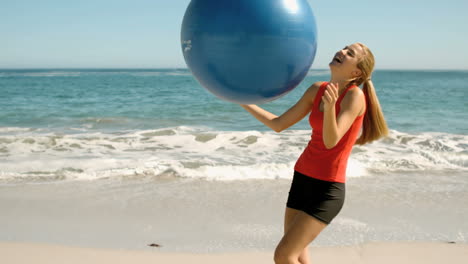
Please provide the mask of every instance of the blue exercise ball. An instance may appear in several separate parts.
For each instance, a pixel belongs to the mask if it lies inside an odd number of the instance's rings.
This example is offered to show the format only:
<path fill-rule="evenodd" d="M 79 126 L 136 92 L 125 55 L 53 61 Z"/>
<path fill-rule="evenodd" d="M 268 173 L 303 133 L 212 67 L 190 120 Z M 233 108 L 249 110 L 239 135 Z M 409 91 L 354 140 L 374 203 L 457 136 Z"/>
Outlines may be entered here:
<path fill-rule="evenodd" d="M 182 23 L 181 36 L 182 51 L 187 65 L 195 77 L 206 89 L 220 98 L 231 102 L 245 104 L 258 104 L 274 100 L 293 90 L 305 77 L 315 57 L 317 43 L 315 18 L 307 0 L 192 0 L 187 9 Z"/>

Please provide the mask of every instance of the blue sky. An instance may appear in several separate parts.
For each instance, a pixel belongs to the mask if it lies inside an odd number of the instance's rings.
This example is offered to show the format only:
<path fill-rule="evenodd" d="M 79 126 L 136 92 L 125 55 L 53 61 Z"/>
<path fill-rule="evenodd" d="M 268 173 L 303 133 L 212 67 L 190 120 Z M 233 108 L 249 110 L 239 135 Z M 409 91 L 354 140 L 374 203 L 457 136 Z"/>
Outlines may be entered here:
<path fill-rule="evenodd" d="M 180 47 L 180 27 L 185 10 L 190 0 L 46 0 L 0 0 L 0 68 L 137 68 L 161 68 L 186 67 Z M 439 1 L 427 0 L 399 0 L 387 1 L 365 0 L 346 1 L 340 0 L 332 1 L 328 0 L 314 1 L 309 0 L 316 17 L 318 32 L 318 51 L 312 68 L 320 69 L 327 68 L 328 62 L 336 51 L 346 45 L 358 41 L 367 44 L 376 56 L 376 69 L 468 69 L 468 17 L 466 13 L 468 9 L 468 1 L 454 0 Z"/>

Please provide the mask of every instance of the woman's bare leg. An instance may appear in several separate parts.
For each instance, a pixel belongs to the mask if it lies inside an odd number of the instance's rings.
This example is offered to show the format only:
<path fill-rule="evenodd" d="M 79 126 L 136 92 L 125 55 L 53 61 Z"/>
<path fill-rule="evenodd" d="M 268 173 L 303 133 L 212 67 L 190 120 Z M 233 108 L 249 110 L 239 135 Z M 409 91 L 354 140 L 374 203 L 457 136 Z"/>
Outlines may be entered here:
<path fill-rule="evenodd" d="M 296 216 L 300 211 L 298 210 L 286 207 L 285 213 L 284 226 L 284 233 L 285 235 L 290 226 Z M 308 250 L 308 246 L 306 246 L 299 256 L 299 263 L 304 264 L 311 264 Z"/>
<path fill-rule="evenodd" d="M 287 210 L 288 226 L 284 236 L 279 243 L 275 251 L 274 259 L 276 264 L 301 264 L 299 258 L 304 252 L 306 248 L 319 234 L 327 225 L 315 218 L 301 211 L 296 212 L 295 211 L 295 216 L 291 216 L 294 212 Z"/>

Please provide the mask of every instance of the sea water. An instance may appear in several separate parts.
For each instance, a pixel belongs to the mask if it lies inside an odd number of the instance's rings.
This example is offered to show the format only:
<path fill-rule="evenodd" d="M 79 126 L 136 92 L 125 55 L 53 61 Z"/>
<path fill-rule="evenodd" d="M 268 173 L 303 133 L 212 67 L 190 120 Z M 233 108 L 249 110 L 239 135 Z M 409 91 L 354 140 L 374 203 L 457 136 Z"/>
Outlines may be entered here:
<path fill-rule="evenodd" d="M 259 183 L 278 208 L 284 208 L 284 201 L 294 164 L 310 138 L 311 130 L 306 118 L 282 133 L 274 133 L 251 116 L 238 105 L 220 100 L 203 89 L 187 69 L 44 69 L 40 70 L 0 70 L 0 181 L 4 219 L 14 231 L 4 232 L 0 239 L 50 241 L 38 238 L 39 231 L 20 233 L 28 223 L 21 225 L 13 219 L 31 216 L 27 201 L 35 201 L 38 208 L 46 201 L 52 203 L 75 196 L 75 201 L 85 201 L 78 190 L 98 185 L 108 188 L 109 184 L 122 191 L 113 193 L 102 208 L 121 208 L 114 203 L 126 203 L 134 197 L 133 191 L 152 186 L 144 191 L 147 199 L 139 205 L 141 218 L 151 206 L 161 208 L 158 213 L 149 213 L 148 223 L 138 229 L 144 234 L 151 233 L 150 222 L 158 218 L 170 223 L 171 215 L 160 213 L 164 205 L 153 204 L 163 200 L 179 210 L 171 216 L 183 214 L 194 202 L 201 211 L 210 207 L 205 192 L 198 192 L 194 186 L 210 186 L 221 202 L 210 209 L 217 211 L 224 209 L 222 201 L 231 205 L 230 209 L 244 216 L 255 210 L 255 203 L 268 209 L 267 202 L 255 201 L 254 189 L 246 187 Z M 453 240 L 466 243 L 468 236 L 466 221 L 468 212 L 462 205 L 467 203 L 468 169 L 468 133 L 467 110 L 468 71 L 414 71 L 376 70 L 372 79 L 391 133 L 389 137 L 364 146 L 355 146 L 349 161 L 347 173 L 349 194 L 346 207 L 318 244 L 337 245 L 374 240 Z M 214 233 L 204 244 L 194 238 L 202 233 L 184 238 L 185 243 L 174 240 L 173 247 L 184 250 L 205 249 L 224 240 L 220 249 L 271 248 L 281 232 L 281 218 L 260 222 L 232 216 L 237 222 L 229 226 L 214 218 L 219 230 L 234 227 L 236 231 L 217 239 Z M 329 70 L 311 70 L 303 82 L 294 90 L 278 100 L 262 105 L 267 110 L 279 115 L 292 106 L 313 82 L 330 80 Z M 433 209 L 448 218 L 436 223 L 427 212 Z M 248 210 L 231 198 L 244 195 L 252 208 Z M 191 192 L 191 199 L 169 200 L 176 192 Z M 37 213 L 32 216 L 46 224 L 52 218 Z M 233 186 L 228 198 L 219 186 Z M 255 233 L 257 237 L 250 243 L 243 244 L 245 237 Z M 99 219 L 98 214 L 87 211 L 88 219 Z M 23 206 L 24 212 L 14 211 L 13 206 Z M 419 210 L 419 214 L 409 218 L 403 216 Z M 394 223 L 381 224 L 395 216 Z M 90 236 L 85 246 L 97 239 Z M 392 215 L 379 215 L 383 209 Z M 211 211 L 206 210 L 200 215 L 209 216 Z M 115 246 L 136 247 L 124 243 Z M 63 237 L 52 242 L 63 243 Z M 79 221 L 72 216 L 68 222 Z M 95 193 L 107 193 L 102 188 Z"/>
<path fill-rule="evenodd" d="M 171 173 L 179 177 L 192 177 L 225 180 L 260 178 L 264 179 L 291 178 L 289 171 L 309 139 L 311 131 L 306 118 L 283 133 L 272 132 L 237 105 L 220 100 L 203 89 L 186 69 L 145 70 L 88 70 L 0 70 L 0 184 L 20 181 L 92 179 L 125 175 Z M 383 70 L 374 72 L 373 79 L 379 99 L 391 132 L 389 138 L 369 145 L 355 147 L 348 171 L 348 177 L 355 177 L 387 171 L 423 171 L 432 170 L 441 172 L 468 171 L 468 126 L 467 117 L 468 71 L 393 71 Z M 312 70 L 299 87 L 279 100 L 262 105 L 268 110 L 279 115 L 293 105 L 313 82 L 330 78 L 328 70 Z"/>

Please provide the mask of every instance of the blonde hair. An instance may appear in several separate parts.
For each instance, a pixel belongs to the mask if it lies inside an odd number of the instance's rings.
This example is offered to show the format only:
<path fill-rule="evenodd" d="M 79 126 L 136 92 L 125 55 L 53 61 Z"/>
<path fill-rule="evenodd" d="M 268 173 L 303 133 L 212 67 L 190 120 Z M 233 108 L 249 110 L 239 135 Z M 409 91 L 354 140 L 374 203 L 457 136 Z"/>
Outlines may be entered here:
<path fill-rule="evenodd" d="M 368 47 L 361 43 L 357 43 L 364 51 L 364 56 L 358 61 L 357 67 L 361 70 L 362 74 L 352 82 L 359 87 L 363 83 L 363 91 L 365 95 L 367 107 L 366 108 L 366 112 L 363 121 L 362 132 L 359 138 L 357 139 L 356 144 L 361 145 L 368 143 L 381 138 L 387 136 L 389 132 L 380 104 L 371 79 L 371 75 L 373 71 L 375 62 L 374 56 Z"/>

